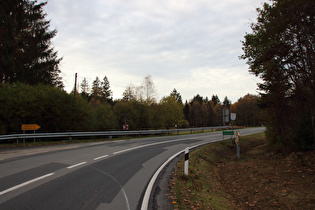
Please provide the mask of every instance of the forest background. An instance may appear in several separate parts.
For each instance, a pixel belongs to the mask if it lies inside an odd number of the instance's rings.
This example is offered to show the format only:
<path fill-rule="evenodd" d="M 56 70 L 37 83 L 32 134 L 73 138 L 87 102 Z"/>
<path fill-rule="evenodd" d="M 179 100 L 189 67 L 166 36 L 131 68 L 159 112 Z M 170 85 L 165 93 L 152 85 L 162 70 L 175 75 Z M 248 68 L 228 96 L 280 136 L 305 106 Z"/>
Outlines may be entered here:
<path fill-rule="evenodd" d="M 57 30 L 50 30 L 43 7 L 48 3 L 26 0 L 9 0 L 0 2 L 0 134 L 16 133 L 21 132 L 21 124 L 39 124 L 42 132 L 79 131 L 122 130 L 123 124 L 128 124 L 130 130 L 149 129 L 164 129 L 223 125 L 222 111 L 227 108 L 237 116 L 234 124 L 242 126 L 256 126 L 266 125 L 266 134 L 268 143 L 279 150 L 294 149 L 307 149 L 315 147 L 315 73 L 315 46 L 314 42 L 315 26 L 315 0 L 273 0 L 264 4 L 262 9 L 257 9 L 258 14 L 257 22 L 251 25 L 252 33 L 248 33 L 244 36 L 243 47 L 244 54 L 239 57 L 245 60 L 249 66 L 249 72 L 262 79 L 262 83 L 258 84 L 259 96 L 247 94 L 232 104 L 226 95 L 222 103 L 216 95 L 212 95 L 211 99 L 196 94 L 193 98 L 183 103 L 181 96 L 174 87 L 170 87 L 171 93 L 160 100 L 156 100 L 154 83 L 150 75 L 145 76 L 143 83 L 138 86 L 129 85 L 123 94 L 123 98 L 113 100 L 109 80 L 105 75 L 101 81 L 97 76 L 91 86 L 84 79 L 80 87 L 75 87 L 71 94 L 64 91 L 59 65 L 62 60 L 52 46 L 51 41 L 57 34 Z"/>
<path fill-rule="evenodd" d="M 57 30 L 49 30 L 50 21 L 46 19 L 44 7 L 48 2 L 42 2 L 23 0 L 9 0 L 0 4 L 1 12 L 0 16 L 1 20 L 0 31 L 1 38 L 0 87 L 0 134 L 20 133 L 22 124 L 37 124 L 41 126 L 40 132 L 83 131 L 116 130 L 121 130 L 124 124 L 128 124 L 130 130 L 147 129 L 162 129 L 222 125 L 222 109 L 231 108 L 238 115 L 236 123 L 247 126 L 259 125 L 261 121 L 257 104 L 258 96 L 247 95 L 232 105 L 226 96 L 222 104 L 217 95 L 213 95 L 211 100 L 198 94 L 190 100 L 183 103 L 180 93 L 175 89 L 169 95 L 164 97 L 158 102 L 155 97 L 156 91 L 151 75 L 145 77 L 143 83 L 136 87 L 131 85 L 126 88 L 122 99 L 113 100 L 109 79 L 105 76 L 101 81 L 97 76 L 91 85 L 85 80 L 70 93 L 64 91 L 59 66 L 62 58 L 58 57 L 58 53 L 52 46 L 51 40 L 56 36 Z"/>

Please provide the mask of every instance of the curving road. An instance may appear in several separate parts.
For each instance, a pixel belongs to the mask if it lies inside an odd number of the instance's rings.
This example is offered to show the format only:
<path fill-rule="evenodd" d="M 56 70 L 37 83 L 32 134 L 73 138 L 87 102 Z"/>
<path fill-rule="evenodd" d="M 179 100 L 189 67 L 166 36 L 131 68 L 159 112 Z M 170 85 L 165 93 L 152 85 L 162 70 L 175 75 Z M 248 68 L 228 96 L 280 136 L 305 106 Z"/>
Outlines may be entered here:
<path fill-rule="evenodd" d="M 222 140 L 222 132 L 207 133 L 161 137 L 91 143 L 85 143 L 44 147 L 29 149 L 0 150 L 0 210 L 8 209 L 12 210 L 17 209 L 99 209 L 137 209 L 141 207 L 144 193 L 151 178 L 157 169 L 170 157 L 188 147 Z M 241 135 L 245 135 L 264 131 L 264 128 L 241 129 Z"/>

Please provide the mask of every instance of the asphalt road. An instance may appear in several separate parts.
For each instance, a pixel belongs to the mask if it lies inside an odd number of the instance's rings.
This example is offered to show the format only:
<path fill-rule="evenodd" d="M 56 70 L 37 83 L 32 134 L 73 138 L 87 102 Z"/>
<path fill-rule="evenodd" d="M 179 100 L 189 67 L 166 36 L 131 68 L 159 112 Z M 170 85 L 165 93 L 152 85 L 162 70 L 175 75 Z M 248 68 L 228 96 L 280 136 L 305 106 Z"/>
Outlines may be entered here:
<path fill-rule="evenodd" d="M 157 169 L 170 157 L 187 147 L 219 141 L 223 138 L 222 132 L 208 133 L 137 139 L 75 144 L 44 147 L 6 150 L 0 150 L 0 210 L 29 209 L 101 209 L 141 209 L 144 193 L 151 178 Z M 241 129 L 241 135 L 262 132 L 264 128 Z"/>

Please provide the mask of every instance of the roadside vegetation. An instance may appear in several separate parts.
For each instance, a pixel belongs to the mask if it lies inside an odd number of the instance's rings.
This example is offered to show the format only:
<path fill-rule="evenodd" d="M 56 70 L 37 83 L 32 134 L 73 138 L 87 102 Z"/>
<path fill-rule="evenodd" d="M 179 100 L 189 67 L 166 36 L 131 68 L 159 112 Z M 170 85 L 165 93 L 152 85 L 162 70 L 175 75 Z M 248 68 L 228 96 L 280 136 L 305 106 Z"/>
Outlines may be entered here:
<path fill-rule="evenodd" d="M 152 77 L 147 74 L 141 84 L 135 86 L 131 84 L 126 87 L 121 99 L 113 99 L 109 79 L 105 74 L 101 79 L 97 76 L 91 85 L 85 77 L 78 88 L 76 84 L 71 93 L 64 92 L 60 66 L 62 60 L 52 45 L 52 40 L 57 34 L 57 29 L 50 30 L 50 22 L 44 9 L 48 2 L 24 0 L 9 0 L 0 4 L 2 13 L 0 24 L 2 42 L 0 46 L 0 134 L 21 133 L 21 124 L 37 124 L 42 127 L 38 132 L 89 131 L 121 130 L 124 124 L 129 125 L 129 130 L 155 129 L 163 129 L 216 126 L 226 124 L 232 124 L 240 126 L 266 126 L 266 137 L 269 144 L 279 151 L 290 151 L 314 149 L 315 143 L 315 46 L 314 40 L 315 0 L 272 0 L 264 4 L 262 8 L 257 9 L 258 15 L 256 23 L 251 24 L 252 33 L 248 33 L 244 36 L 243 47 L 244 54 L 239 57 L 245 60 L 249 66 L 249 72 L 263 80 L 258 86 L 260 93 L 256 95 L 247 94 L 239 98 L 233 105 L 226 95 L 222 102 L 215 93 L 210 97 L 197 94 L 189 100 L 183 101 L 181 95 L 174 87 L 170 87 L 170 93 L 159 100 L 156 99 L 156 90 Z M 228 109 L 230 113 L 236 113 L 236 120 L 223 122 L 223 111 Z"/>
<path fill-rule="evenodd" d="M 241 158 L 237 160 L 235 146 L 228 140 L 208 145 L 196 151 L 191 154 L 189 176 L 184 176 L 183 171 L 183 159 L 176 167 L 170 185 L 172 192 L 170 196 L 175 209 L 315 209 L 314 193 L 315 185 L 314 163 L 315 155 L 315 62 L 314 40 L 315 30 L 314 24 L 315 16 L 315 0 L 272 0 L 265 3 L 262 8 L 257 9 L 258 14 L 257 22 L 251 24 L 252 33 L 247 33 L 243 42 L 243 49 L 244 53 L 240 58 L 245 60 L 249 66 L 249 72 L 263 80 L 258 86 L 260 92 L 259 107 L 266 123 L 266 133 L 257 135 L 241 137 Z"/>
<path fill-rule="evenodd" d="M 74 97 L 74 93 L 68 93 L 63 90 L 58 88 L 40 84 L 32 86 L 27 84 L 22 83 L 8 84 L 0 84 L 0 101 L 1 105 L 0 114 L 0 134 L 21 133 L 21 124 L 37 124 L 42 127 L 36 132 L 91 131 L 122 130 L 123 124 L 129 124 L 129 130 L 156 129 L 166 129 L 196 127 L 202 127 L 222 125 L 222 109 L 229 107 L 236 112 L 239 116 L 235 123 L 247 126 L 248 125 L 258 124 L 261 120 L 257 103 L 258 96 L 247 95 L 239 100 L 240 102 L 230 105 L 228 99 L 222 104 L 216 95 L 211 101 L 198 95 L 193 98 L 190 102 L 182 103 L 180 94 L 174 89 L 169 96 L 165 96 L 158 102 L 150 102 L 142 98 L 129 100 L 121 99 L 113 101 L 105 96 L 89 94 L 86 99 L 81 93 Z M 241 113 L 245 112 L 243 107 L 252 107 L 245 116 Z M 217 103 L 214 107 L 213 100 Z"/>
<path fill-rule="evenodd" d="M 241 149 L 241 158 L 237 160 L 235 144 L 232 144 L 230 139 L 223 141 L 210 144 L 190 153 L 189 160 L 189 173 L 187 177 L 184 173 L 184 161 L 183 159 L 175 166 L 172 178 L 169 182 L 171 191 L 169 197 L 173 205 L 174 209 L 250 209 L 254 208 L 261 209 L 315 209 L 314 191 L 315 187 L 315 150 L 310 151 L 283 153 L 278 153 L 268 146 L 264 133 L 252 135 L 241 137 L 240 141 Z"/>

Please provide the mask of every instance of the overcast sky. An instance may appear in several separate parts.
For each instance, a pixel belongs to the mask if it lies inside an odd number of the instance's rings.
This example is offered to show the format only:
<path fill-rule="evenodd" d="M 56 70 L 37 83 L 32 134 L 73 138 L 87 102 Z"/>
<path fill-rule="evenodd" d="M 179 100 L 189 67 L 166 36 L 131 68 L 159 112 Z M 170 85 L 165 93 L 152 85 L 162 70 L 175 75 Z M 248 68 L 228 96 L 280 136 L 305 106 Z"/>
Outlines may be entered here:
<path fill-rule="evenodd" d="M 74 86 L 74 76 L 77 72 L 79 84 L 86 77 L 90 86 L 97 75 L 101 80 L 105 75 L 109 80 L 114 99 L 122 98 L 123 91 L 131 84 L 138 87 L 147 75 L 151 75 L 157 91 L 157 99 L 168 96 L 175 87 L 184 100 L 190 100 L 197 94 L 211 99 L 212 94 L 217 94 L 222 102 L 226 95 L 233 103 L 248 93 L 257 94 L 257 83 L 259 79 L 248 73 L 248 66 L 245 61 L 238 58 L 243 52 L 241 42 L 246 32 L 251 32 L 250 23 L 255 22 L 257 17 L 256 8 L 261 7 L 264 0 L 90 0 L 48 0 L 48 5 L 44 8 L 51 22 L 51 29 L 58 29 L 57 35 L 52 41 L 58 54 L 63 60 L 60 67 L 66 91 L 70 92 Z"/>

